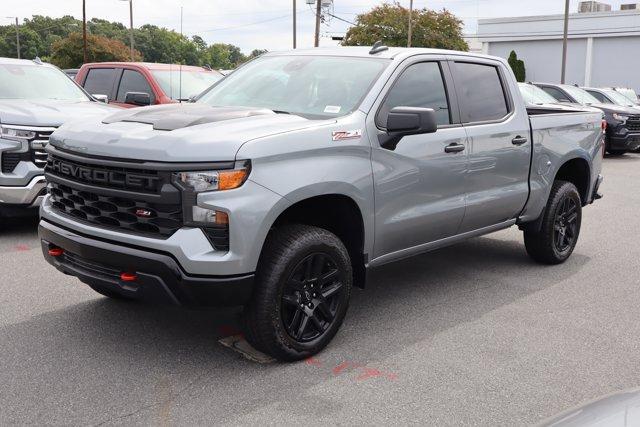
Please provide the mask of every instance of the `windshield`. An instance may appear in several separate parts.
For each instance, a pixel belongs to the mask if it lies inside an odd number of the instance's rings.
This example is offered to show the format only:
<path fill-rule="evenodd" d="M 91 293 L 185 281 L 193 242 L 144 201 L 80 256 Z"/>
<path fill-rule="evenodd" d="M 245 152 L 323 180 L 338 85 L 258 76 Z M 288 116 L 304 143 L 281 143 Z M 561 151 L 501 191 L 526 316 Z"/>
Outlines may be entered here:
<path fill-rule="evenodd" d="M 638 96 L 634 90 L 629 88 L 616 88 L 615 91 L 620 93 L 635 103 L 639 101 Z"/>
<path fill-rule="evenodd" d="M 634 105 L 632 101 L 622 94 L 614 90 L 610 89 L 604 89 L 603 91 L 607 96 L 609 98 L 613 101 L 613 103 L 617 105 L 624 106 L 633 107 Z"/>
<path fill-rule="evenodd" d="M 0 65 L 0 99 L 51 99 L 85 101 L 89 101 L 88 97 L 68 76 L 58 69 L 48 66 L 38 65 L 34 63 L 33 65 L 27 64 L 4 64 Z"/>
<path fill-rule="evenodd" d="M 167 96 L 173 99 L 187 99 L 199 94 L 223 77 L 222 75 L 216 72 L 205 71 L 182 70 L 181 74 L 178 66 L 173 70 L 151 70 L 152 74 Z"/>
<path fill-rule="evenodd" d="M 214 106 L 241 106 L 263 108 L 294 114 L 313 119 L 342 116 L 354 110 L 358 105 L 382 70 L 389 64 L 388 60 L 377 58 L 364 58 L 321 56 L 269 56 L 258 58 L 235 71 L 203 95 L 198 101 Z"/>
<path fill-rule="evenodd" d="M 601 102 L 586 91 L 580 88 L 573 86 L 566 85 L 561 87 L 580 104 L 585 105 L 596 104 Z"/>
<path fill-rule="evenodd" d="M 559 102 L 556 99 L 538 87 L 533 85 L 524 83 L 520 83 L 519 86 L 520 91 L 526 103 L 533 104 L 555 104 Z"/>

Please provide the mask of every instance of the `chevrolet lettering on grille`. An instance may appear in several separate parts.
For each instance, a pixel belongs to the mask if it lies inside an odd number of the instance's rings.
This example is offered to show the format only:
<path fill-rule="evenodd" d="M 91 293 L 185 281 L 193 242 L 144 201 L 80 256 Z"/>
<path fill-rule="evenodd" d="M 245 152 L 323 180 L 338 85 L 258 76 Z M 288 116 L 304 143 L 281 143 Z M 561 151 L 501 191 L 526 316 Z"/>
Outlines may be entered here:
<path fill-rule="evenodd" d="M 153 176 L 148 176 L 126 172 L 111 171 L 107 170 L 88 167 L 66 162 L 62 160 L 53 158 L 49 160 L 48 171 L 61 175 L 74 178 L 78 180 L 90 183 L 120 187 L 148 190 L 156 190 L 157 186 L 158 178 Z"/>

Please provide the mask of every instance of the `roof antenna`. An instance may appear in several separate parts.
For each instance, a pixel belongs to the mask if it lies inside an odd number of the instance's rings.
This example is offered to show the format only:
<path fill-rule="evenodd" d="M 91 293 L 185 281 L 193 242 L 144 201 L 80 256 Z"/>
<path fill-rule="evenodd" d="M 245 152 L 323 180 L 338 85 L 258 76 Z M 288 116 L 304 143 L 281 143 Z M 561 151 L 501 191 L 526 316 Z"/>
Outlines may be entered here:
<path fill-rule="evenodd" d="M 369 52 L 370 55 L 376 54 L 387 50 L 390 49 L 382 43 L 384 42 L 380 41 L 375 42 L 372 48 Z"/>

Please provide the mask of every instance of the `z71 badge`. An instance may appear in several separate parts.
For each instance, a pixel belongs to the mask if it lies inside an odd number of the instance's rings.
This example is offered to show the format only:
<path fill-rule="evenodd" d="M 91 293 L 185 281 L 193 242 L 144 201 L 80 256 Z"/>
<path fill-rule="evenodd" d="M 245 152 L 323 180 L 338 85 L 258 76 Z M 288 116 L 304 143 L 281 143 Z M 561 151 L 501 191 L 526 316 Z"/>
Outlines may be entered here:
<path fill-rule="evenodd" d="M 362 130 L 360 129 L 355 129 L 357 130 L 339 131 L 333 131 L 332 134 L 332 139 L 333 141 L 337 141 L 360 138 L 362 135 Z"/>

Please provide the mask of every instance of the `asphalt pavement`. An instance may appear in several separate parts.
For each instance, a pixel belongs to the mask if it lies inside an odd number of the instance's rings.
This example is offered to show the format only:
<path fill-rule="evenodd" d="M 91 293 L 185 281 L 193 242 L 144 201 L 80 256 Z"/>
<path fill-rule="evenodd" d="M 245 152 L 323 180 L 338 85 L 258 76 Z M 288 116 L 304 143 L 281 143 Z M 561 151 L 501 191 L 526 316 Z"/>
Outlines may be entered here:
<path fill-rule="evenodd" d="M 385 267 L 365 291 L 355 290 L 344 326 L 326 350 L 310 360 L 293 364 L 261 364 L 247 360 L 217 341 L 238 330 L 238 311 L 188 311 L 177 308 L 160 308 L 106 299 L 74 279 L 59 273 L 42 259 L 34 221 L 0 223 L 0 425 L 21 424 L 92 425 L 313 424 L 530 425 L 571 406 L 614 391 L 640 386 L 640 234 L 637 223 L 640 216 L 640 154 L 604 159 L 603 199 L 584 209 L 581 236 L 573 256 L 564 265 L 549 267 L 533 263 L 526 255 L 520 231 L 514 228 Z"/>

